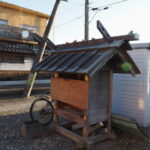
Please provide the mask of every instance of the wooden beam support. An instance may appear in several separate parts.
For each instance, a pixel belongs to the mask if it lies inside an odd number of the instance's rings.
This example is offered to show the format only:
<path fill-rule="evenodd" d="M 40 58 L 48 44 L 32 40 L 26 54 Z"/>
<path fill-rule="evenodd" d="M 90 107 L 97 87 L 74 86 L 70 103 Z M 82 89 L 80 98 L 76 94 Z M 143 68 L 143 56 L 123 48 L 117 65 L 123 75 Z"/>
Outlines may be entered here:
<path fill-rule="evenodd" d="M 83 124 L 75 124 L 72 126 L 72 130 L 74 130 L 78 129 L 83 128 Z"/>
<path fill-rule="evenodd" d="M 107 107 L 108 113 L 107 127 L 108 134 L 112 133 L 111 132 L 111 121 L 112 117 L 111 119 L 112 114 L 111 116 L 112 112 L 112 85 L 113 73 L 110 69 L 109 73 L 109 77 L 108 88 L 109 86 L 108 93 L 108 107 L 107 105 L 108 109 Z"/>
<path fill-rule="evenodd" d="M 87 140 L 88 139 L 89 131 L 88 117 L 88 112 L 86 111 L 84 111 L 84 115 L 83 119 L 84 119 L 83 132 L 83 137 Z"/>
<path fill-rule="evenodd" d="M 96 130 L 102 127 L 102 125 L 101 124 L 97 124 L 94 126 L 89 128 L 88 134 L 89 133 L 90 134 L 94 132 Z"/>
<path fill-rule="evenodd" d="M 40 43 L 44 42 L 44 40 L 47 41 L 47 46 L 45 47 L 48 47 L 50 49 L 56 49 L 57 48 L 53 42 L 49 39 L 47 38 L 45 39 L 43 38 L 39 35 L 35 33 L 34 32 L 35 37 L 34 35 L 35 40 L 39 42 Z"/>
<path fill-rule="evenodd" d="M 7 38 L 0 38 L 0 41 L 4 41 L 15 42 L 19 43 L 30 44 L 37 45 L 39 43 L 37 42 L 24 40 L 20 40 Z"/>
<path fill-rule="evenodd" d="M 55 100 L 54 109 L 55 110 L 54 113 L 54 120 L 57 126 L 59 123 L 58 110 L 58 101 Z"/>
<path fill-rule="evenodd" d="M 88 44 L 85 46 L 86 45 L 82 46 L 66 48 L 57 48 L 57 50 L 55 49 L 50 50 L 49 52 L 54 53 L 52 54 L 59 53 L 69 53 L 76 52 L 74 53 L 80 52 L 82 52 L 87 51 L 85 52 L 91 51 L 95 51 L 95 49 L 100 50 L 106 50 L 115 48 L 119 48 L 121 45 L 125 43 L 123 40 L 117 40 L 119 41 L 114 41 L 114 42 L 110 44 L 108 43 L 98 44 L 100 43 L 93 45 L 86 46 L 88 45 Z"/>
<path fill-rule="evenodd" d="M 97 134 L 99 135 L 89 137 L 88 141 L 86 142 L 91 145 L 92 144 L 94 144 L 104 140 L 107 139 L 107 135 L 105 134 Z"/>
<path fill-rule="evenodd" d="M 113 38 L 110 36 L 108 32 L 100 21 L 98 19 L 97 24 L 97 29 L 100 31 L 104 38 L 106 42 L 111 43 L 113 42 Z"/>
<path fill-rule="evenodd" d="M 55 73 L 54 76 L 55 78 L 59 78 L 59 73 Z"/>
<path fill-rule="evenodd" d="M 79 143 L 79 142 L 83 141 L 83 138 L 79 135 L 73 132 L 72 132 L 69 130 L 59 126 L 55 126 L 57 127 L 55 128 L 56 132 L 57 132 L 67 137 L 75 142 Z"/>
<path fill-rule="evenodd" d="M 58 114 L 63 117 L 69 120 L 74 121 L 74 122 L 83 124 L 84 122 L 83 118 L 77 115 L 66 111 L 61 109 L 58 109 Z"/>
<path fill-rule="evenodd" d="M 85 81 L 89 81 L 89 76 L 87 75 L 85 75 Z"/>
<path fill-rule="evenodd" d="M 44 53 L 45 49 L 47 45 L 47 41 L 46 40 L 48 37 L 51 30 L 52 25 L 55 17 L 56 13 L 57 10 L 61 0 L 56 0 L 56 1 L 53 8 L 51 15 L 51 17 L 50 17 L 44 33 L 43 36 L 44 41 L 41 43 L 40 43 L 38 52 L 34 61 L 33 66 L 39 63 L 40 61 L 41 63 Z M 33 69 L 33 67 L 32 68 L 28 77 L 27 82 L 31 82 L 29 84 L 27 83 L 24 90 L 23 96 L 28 97 L 30 96 L 35 80 L 35 79 L 37 75 L 37 71 L 36 73 Z"/>
<path fill-rule="evenodd" d="M 60 126 L 61 126 L 68 129 L 68 128 L 71 129 L 72 129 L 72 126 L 76 123 L 72 121 L 68 121 L 70 122 L 61 123 Z"/>

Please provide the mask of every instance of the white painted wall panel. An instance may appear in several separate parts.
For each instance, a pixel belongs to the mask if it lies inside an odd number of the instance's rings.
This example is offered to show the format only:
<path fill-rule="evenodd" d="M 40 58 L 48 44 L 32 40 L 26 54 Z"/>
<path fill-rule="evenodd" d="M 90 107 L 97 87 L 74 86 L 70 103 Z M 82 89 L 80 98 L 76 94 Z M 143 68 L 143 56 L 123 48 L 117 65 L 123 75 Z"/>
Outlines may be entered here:
<path fill-rule="evenodd" d="M 140 69 L 142 73 L 140 75 L 136 75 L 136 77 L 132 77 L 131 75 L 120 74 L 116 74 L 114 75 L 113 86 L 113 102 L 112 109 L 113 113 L 126 117 L 137 120 L 138 121 L 140 125 L 145 126 L 147 125 L 147 122 L 145 121 L 147 102 L 147 98 L 146 94 L 147 92 L 147 88 L 148 68 L 148 50 L 144 49 L 142 50 L 138 50 L 130 51 L 129 53 Z"/>
<path fill-rule="evenodd" d="M 7 71 L 29 71 L 31 69 L 33 62 L 33 58 L 29 57 L 25 57 L 24 59 L 24 63 L 0 63 L 0 70 Z"/>
<path fill-rule="evenodd" d="M 145 119 L 145 124 L 150 125 L 150 51 L 148 51 L 148 72 L 147 85 L 148 83 L 147 92 L 147 98 L 146 107 L 147 105 L 146 109 L 146 113 L 145 116 L 146 114 Z"/>

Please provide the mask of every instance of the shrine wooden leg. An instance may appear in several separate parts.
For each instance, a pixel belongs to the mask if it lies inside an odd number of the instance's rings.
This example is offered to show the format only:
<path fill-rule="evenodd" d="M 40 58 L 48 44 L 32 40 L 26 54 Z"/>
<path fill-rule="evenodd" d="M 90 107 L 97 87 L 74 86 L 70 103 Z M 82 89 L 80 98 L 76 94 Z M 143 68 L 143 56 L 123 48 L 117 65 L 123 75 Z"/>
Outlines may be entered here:
<path fill-rule="evenodd" d="M 83 117 L 84 121 L 83 130 L 83 137 L 86 139 L 88 139 L 89 127 L 88 120 L 88 116 L 87 111 L 84 111 L 84 116 Z"/>
<path fill-rule="evenodd" d="M 55 101 L 54 108 L 54 120 L 57 125 L 59 124 L 58 109 L 58 103 L 59 102 Z"/>
<path fill-rule="evenodd" d="M 108 98 L 108 116 L 107 127 L 107 131 L 109 135 L 111 132 L 111 121 L 112 107 L 112 79 L 113 73 L 111 70 L 109 73 L 109 77 L 108 90 L 109 93 Z"/>

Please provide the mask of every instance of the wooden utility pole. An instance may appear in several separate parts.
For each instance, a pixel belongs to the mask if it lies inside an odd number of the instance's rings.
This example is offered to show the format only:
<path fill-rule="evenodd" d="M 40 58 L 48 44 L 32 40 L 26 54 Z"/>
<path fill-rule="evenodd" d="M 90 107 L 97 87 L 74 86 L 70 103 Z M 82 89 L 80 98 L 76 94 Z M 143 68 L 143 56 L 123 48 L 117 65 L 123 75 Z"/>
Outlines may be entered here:
<path fill-rule="evenodd" d="M 85 0 L 85 40 L 89 40 L 89 0 Z"/>
<path fill-rule="evenodd" d="M 55 15 L 56 15 L 56 12 L 61 0 L 56 0 L 55 4 L 50 17 L 46 28 L 43 36 L 43 41 L 40 43 L 38 53 L 34 61 L 33 66 L 40 62 L 42 60 L 45 49 L 47 45 L 48 37 L 53 23 Z M 24 91 L 23 96 L 28 97 L 30 96 L 32 90 L 37 74 L 37 72 L 34 72 L 33 67 L 32 68 L 29 74 L 26 84 Z"/>

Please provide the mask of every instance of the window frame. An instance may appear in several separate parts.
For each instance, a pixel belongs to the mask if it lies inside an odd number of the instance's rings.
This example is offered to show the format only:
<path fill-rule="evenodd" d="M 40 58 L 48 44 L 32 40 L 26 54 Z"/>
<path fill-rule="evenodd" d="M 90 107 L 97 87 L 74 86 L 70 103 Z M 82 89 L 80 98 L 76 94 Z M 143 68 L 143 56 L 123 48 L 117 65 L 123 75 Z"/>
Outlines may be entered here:
<path fill-rule="evenodd" d="M 26 29 L 35 33 L 38 33 L 38 26 L 34 26 L 26 24 L 21 24 L 21 28 L 22 28 Z"/>
<path fill-rule="evenodd" d="M 8 25 L 8 20 L 4 19 L 0 19 L 0 24 Z M 4 24 L 4 22 L 5 22 L 5 23 Z"/>
<path fill-rule="evenodd" d="M 7 63 L 16 64 L 14 63 L 20 64 L 24 64 L 25 57 L 22 55 L 16 55 L 4 54 L 0 54 L 0 63 Z"/>

